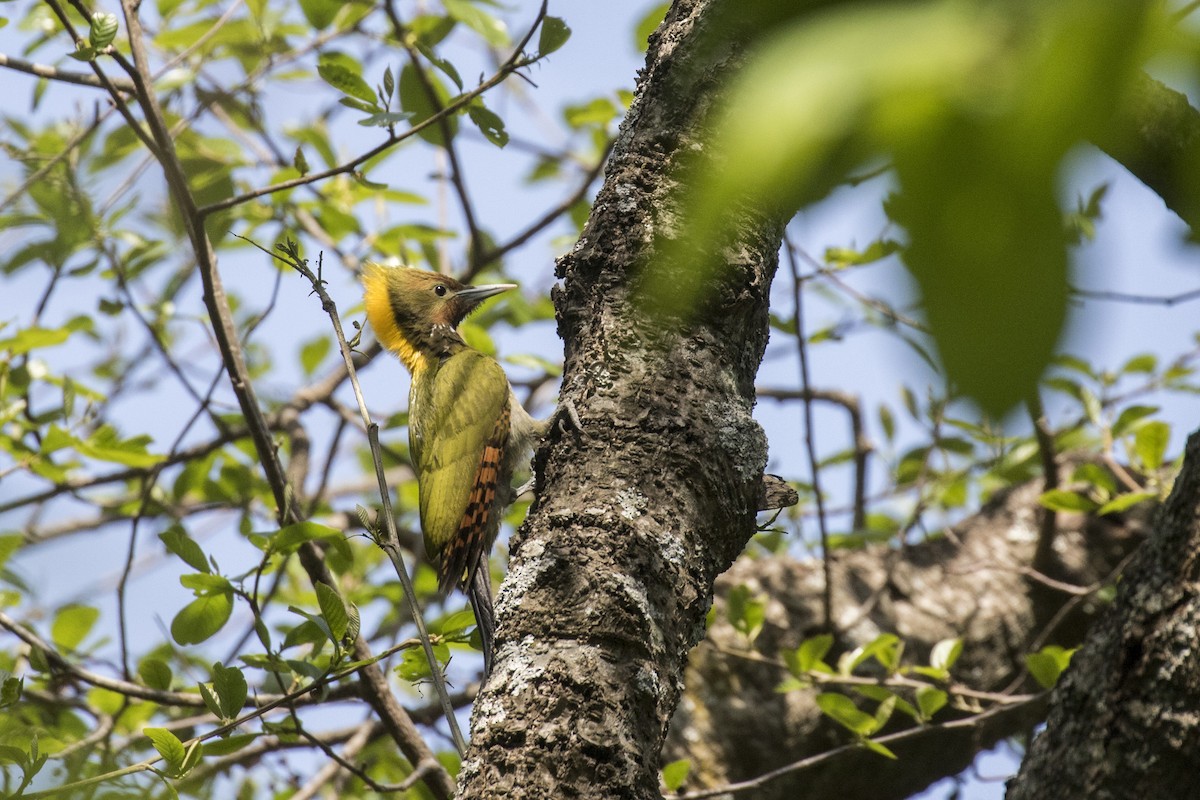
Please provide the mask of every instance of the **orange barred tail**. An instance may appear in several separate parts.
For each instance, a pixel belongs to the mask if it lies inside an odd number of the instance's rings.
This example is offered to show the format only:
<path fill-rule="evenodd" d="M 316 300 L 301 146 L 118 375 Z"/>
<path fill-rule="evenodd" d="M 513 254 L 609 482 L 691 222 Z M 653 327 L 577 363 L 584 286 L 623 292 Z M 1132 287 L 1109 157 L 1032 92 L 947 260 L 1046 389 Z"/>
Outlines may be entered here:
<path fill-rule="evenodd" d="M 439 591 L 447 593 L 457 586 L 467 591 L 480 564 L 485 564 L 493 535 L 498 528 L 498 520 L 492 520 L 500 469 L 504 456 L 504 449 L 510 429 L 510 409 L 506 402 L 503 409 L 496 421 L 490 436 L 483 450 L 465 511 L 456 534 L 443 550 L 439 567 Z"/>

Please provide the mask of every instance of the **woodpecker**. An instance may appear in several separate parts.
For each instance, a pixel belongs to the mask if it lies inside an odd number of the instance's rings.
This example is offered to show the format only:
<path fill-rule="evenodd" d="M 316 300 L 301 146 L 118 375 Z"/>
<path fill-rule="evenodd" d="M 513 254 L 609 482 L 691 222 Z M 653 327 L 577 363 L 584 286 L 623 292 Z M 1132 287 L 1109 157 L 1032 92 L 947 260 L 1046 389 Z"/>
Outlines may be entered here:
<path fill-rule="evenodd" d="M 517 287 L 513 284 L 470 286 L 442 274 L 403 267 L 386 267 L 368 262 L 362 276 L 367 318 L 381 344 L 399 357 L 412 376 L 409 397 L 409 444 L 418 481 L 420 518 L 427 554 L 438 566 L 439 590 L 445 594 L 457 586 L 469 596 L 484 646 L 485 673 L 490 671 L 494 625 L 487 561 L 504 509 L 516 496 L 510 484 L 515 468 L 528 457 L 534 442 L 546 433 L 552 421 L 535 421 L 515 398 L 503 369 L 495 359 L 467 345 L 456 327 L 486 299 Z"/>

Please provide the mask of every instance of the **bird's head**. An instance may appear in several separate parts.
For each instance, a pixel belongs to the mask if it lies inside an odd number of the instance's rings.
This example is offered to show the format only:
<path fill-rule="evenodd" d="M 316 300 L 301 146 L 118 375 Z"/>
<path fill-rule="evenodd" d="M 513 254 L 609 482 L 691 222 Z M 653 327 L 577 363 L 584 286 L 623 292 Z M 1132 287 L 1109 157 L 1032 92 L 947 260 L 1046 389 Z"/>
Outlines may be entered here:
<path fill-rule="evenodd" d="M 368 262 L 363 272 L 364 297 L 368 319 L 382 345 L 398 355 L 409 369 L 413 370 L 423 358 L 436 358 L 446 354 L 440 351 L 446 347 L 463 344 L 455 328 L 485 299 L 513 288 L 516 284 L 498 284 L 470 286 L 442 274 L 405 267 L 386 267 Z"/>

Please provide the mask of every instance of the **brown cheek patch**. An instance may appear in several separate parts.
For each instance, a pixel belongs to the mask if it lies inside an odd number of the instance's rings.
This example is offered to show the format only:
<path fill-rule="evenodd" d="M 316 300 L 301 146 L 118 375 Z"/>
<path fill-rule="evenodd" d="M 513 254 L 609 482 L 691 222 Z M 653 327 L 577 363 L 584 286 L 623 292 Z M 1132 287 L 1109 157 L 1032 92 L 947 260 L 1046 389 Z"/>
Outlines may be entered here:
<path fill-rule="evenodd" d="M 507 401 L 484 447 L 465 511 L 457 533 L 443 552 L 438 586 L 443 593 L 457 585 L 465 589 L 470 583 L 482 555 L 490 546 L 490 523 L 496 495 L 499 472 L 510 427 L 510 409 Z"/>

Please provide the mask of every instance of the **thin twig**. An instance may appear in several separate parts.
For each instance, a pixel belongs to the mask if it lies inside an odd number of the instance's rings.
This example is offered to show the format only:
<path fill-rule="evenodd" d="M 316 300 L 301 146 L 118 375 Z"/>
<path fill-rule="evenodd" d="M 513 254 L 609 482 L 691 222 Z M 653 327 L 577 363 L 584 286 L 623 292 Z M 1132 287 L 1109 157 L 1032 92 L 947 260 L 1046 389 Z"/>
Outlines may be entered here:
<path fill-rule="evenodd" d="M 1089 290 L 1075 288 L 1071 290 L 1072 294 L 1086 299 L 1152 305 L 1160 305 L 1169 307 L 1194 300 L 1200 299 L 1200 288 L 1173 295 L 1142 295 L 1111 291 Z"/>
<path fill-rule="evenodd" d="M 756 397 L 783 401 L 790 400 L 813 400 L 831 403 L 845 409 L 850 419 L 855 471 L 853 490 L 852 521 L 854 530 L 862 530 L 867 526 L 865 521 L 867 501 L 866 497 L 868 457 L 875 450 L 865 433 L 860 400 L 853 394 L 836 390 L 808 389 L 795 390 L 771 387 L 756 387 Z"/>
<path fill-rule="evenodd" d="M 822 550 L 822 559 L 824 583 L 823 590 L 823 624 L 826 631 L 833 632 L 833 591 L 832 554 L 830 548 L 824 508 L 824 499 L 820 484 L 819 465 L 816 451 L 810 380 L 803 320 L 803 306 L 798 266 L 795 249 L 789 239 L 785 237 L 785 247 L 791 272 L 800 378 L 802 389 L 808 396 L 804 399 L 805 446 L 808 457 L 817 512 L 817 520 Z"/>
<path fill-rule="evenodd" d="M 1042 404 L 1039 394 L 1036 389 L 1026 402 L 1028 413 L 1032 421 L 1043 469 L 1043 491 L 1047 492 L 1057 489 L 1059 485 L 1058 465 L 1053 432 L 1050 428 Z M 1054 551 L 1053 547 L 1057 532 L 1057 513 L 1052 509 L 1044 506 L 1039 509 L 1040 514 L 1038 539 L 1032 564 L 1034 570 L 1040 573 L 1048 572 L 1054 562 Z"/>
<path fill-rule="evenodd" d="M 372 453 L 382 507 L 383 524 L 387 540 L 378 543 L 389 557 L 399 578 L 431 672 L 436 690 L 442 703 L 455 746 L 461 756 L 466 751 L 466 743 L 454 714 L 440 664 L 433 650 L 416 594 L 399 548 L 399 538 L 390 499 L 390 490 L 385 475 L 378 435 L 378 424 L 371 419 L 357 376 L 350 347 L 345 337 L 336 305 L 325 289 L 324 282 L 312 271 L 294 248 L 290 250 L 281 247 L 287 258 L 246 239 L 257 248 L 294 269 L 308 279 L 321 302 L 322 308 L 330 318 L 362 419 L 367 428 L 369 445 Z"/>
<path fill-rule="evenodd" d="M 19 58 L 0 53 L 0 66 L 50 80 L 95 88 L 107 88 L 96 75 L 62 70 L 52 66 L 30 62 Z M 134 90 L 133 82 L 120 78 L 110 78 L 111 85 L 118 91 L 124 94 L 132 94 Z"/>
<path fill-rule="evenodd" d="M 670 796 L 671 800 L 700 800 L 727 795 L 733 795 L 761 788 L 772 781 L 784 776 L 807 771 L 823 765 L 827 762 L 861 748 L 860 744 L 849 744 L 792 763 L 771 771 L 752 779 L 703 790 Z M 874 742 L 888 746 L 943 732 L 974 729 L 994 719 L 1005 715 L 1022 713 L 1046 701 L 1049 692 L 1031 696 L 1022 703 L 1005 706 L 998 706 L 976 715 L 936 725 L 928 725 L 873 738 Z"/>

